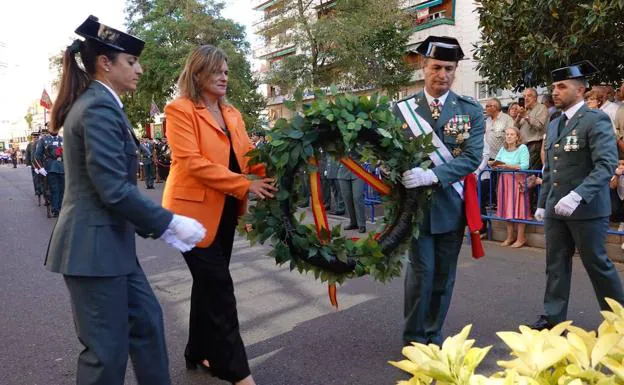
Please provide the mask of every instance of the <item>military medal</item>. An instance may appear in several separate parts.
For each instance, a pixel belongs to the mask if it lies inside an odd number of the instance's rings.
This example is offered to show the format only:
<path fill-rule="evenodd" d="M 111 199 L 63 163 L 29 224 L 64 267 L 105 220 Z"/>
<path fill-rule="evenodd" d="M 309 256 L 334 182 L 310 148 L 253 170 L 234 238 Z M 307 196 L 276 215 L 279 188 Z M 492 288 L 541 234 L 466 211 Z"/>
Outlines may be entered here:
<path fill-rule="evenodd" d="M 464 135 L 461 133 L 459 133 L 456 137 L 456 143 L 460 144 L 464 142 Z"/>
<path fill-rule="evenodd" d="M 459 147 L 457 147 L 452 150 L 452 153 L 454 157 L 458 157 L 462 152 L 462 149 Z"/>

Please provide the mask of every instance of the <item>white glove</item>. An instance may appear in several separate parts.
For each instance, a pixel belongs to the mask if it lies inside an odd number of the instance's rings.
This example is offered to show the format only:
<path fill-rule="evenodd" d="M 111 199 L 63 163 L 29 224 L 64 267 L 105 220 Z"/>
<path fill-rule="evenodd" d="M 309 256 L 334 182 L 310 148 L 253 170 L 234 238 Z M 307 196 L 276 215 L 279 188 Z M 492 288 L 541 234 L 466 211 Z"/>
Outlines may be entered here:
<path fill-rule="evenodd" d="M 173 218 L 168 227 L 169 230 L 182 242 L 189 245 L 194 245 L 201 241 L 206 236 L 206 230 L 201 223 L 194 219 L 184 216 L 174 214 Z"/>
<path fill-rule="evenodd" d="M 412 169 L 407 171 L 402 174 L 402 183 L 405 187 L 409 189 L 418 187 L 423 186 L 429 186 L 434 184 L 438 182 L 438 178 L 432 170 L 425 170 L 419 167 L 416 167 Z"/>
<path fill-rule="evenodd" d="M 193 249 L 194 245 L 189 245 L 183 242 L 177 238 L 171 230 L 167 229 L 159 238 L 169 245 L 175 248 L 184 253 L 189 251 Z"/>
<path fill-rule="evenodd" d="M 537 208 L 536 213 L 535 211 L 534 218 L 538 221 L 543 221 L 545 216 L 545 209 L 541 208 Z"/>
<path fill-rule="evenodd" d="M 33 167 L 30 165 L 28 165 L 27 168 L 30 169 Z"/>
<path fill-rule="evenodd" d="M 39 174 L 39 169 L 38 168 L 34 168 L 34 172 L 37 174 Z"/>
<path fill-rule="evenodd" d="M 40 168 L 39 170 L 39 174 L 45 177 L 46 175 L 47 177 L 47 172 L 44 168 Z"/>
<path fill-rule="evenodd" d="M 572 190 L 571 192 L 559 200 L 559 202 L 555 205 L 554 210 L 556 214 L 563 216 L 570 216 L 576 209 L 581 202 L 582 198 L 579 194 Z"/>

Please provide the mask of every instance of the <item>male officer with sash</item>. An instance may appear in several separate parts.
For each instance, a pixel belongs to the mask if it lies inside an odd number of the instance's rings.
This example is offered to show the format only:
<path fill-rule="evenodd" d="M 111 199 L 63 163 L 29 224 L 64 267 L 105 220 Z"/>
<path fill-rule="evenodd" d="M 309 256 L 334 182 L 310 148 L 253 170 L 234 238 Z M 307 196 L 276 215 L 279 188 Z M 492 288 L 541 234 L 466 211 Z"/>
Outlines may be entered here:
<path fill-rule="evenodd" d="M 567 319 L 567 315 L 572 269 L 572 258 L 576 248 L 591 281 L 601 309 L 608 310 L 605 296 L 624 304 L 624 294 L 618 272 L 606 253 L 605 244 L 611 210 L 610 201 L 609 182 L 618 164 L 618 152 L 610 118 L 603 111 L 590 109 L 584 103 L 584 94 L 587 88 L 586 77 L 598 71 L 590 62 L 585 61 L 552 71 L 554 104 L 564 113 L 549 124 L 545 144 L 545 158 L 543 182 L 535 216 L 536 220 L 544 220 L 546 245 L 546 273 L 547 279 L 544 300 L 544 314 L 531 327 L 540 330 L 551 327 Z"/>
<path fill-rule="evenodd" d="M 406 322 L 403 337 L 406 344 L 412 341 L 439 344 L 443 341 L 442 329 L 449 307 L 455 280 L 458 256 L 461 248 L 467 219 L 464 202 L 464 179 L 478 167 L 482 156 L 484 128 L 484 114 L 481 106 L 471 98 L 460 96 L 450 90 L 459 61 L 465 56 L 456 38 L 429 36 L 417 49 L 418 53 L 424 56 L 424 90 L 397 103 L 393 111 L 404 123 L 405 134 L 409 137 L 432 134 L 437 150 L 429 155 L 434 165 L 428 170 L 416 167 L 403 173 L 403 183 L 406 188 L 432 187 L 430 206 L 426 212 L 418 239 L 413 239 L 410 247 L 405 284 L 404 314 Z M 470 189 L 466 191 L 476 206 L 467 220 L 481 222 L 476 197 L 476 182 L 471 178 Z"/>

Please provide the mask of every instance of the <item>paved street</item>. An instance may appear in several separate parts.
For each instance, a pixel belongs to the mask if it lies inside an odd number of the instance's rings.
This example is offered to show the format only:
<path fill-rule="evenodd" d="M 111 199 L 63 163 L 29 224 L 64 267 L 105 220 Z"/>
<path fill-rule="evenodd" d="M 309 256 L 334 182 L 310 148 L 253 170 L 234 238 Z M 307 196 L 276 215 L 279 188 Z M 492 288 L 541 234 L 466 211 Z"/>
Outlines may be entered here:
<path fill-rule="evenodd" d="M 403 282 L 397 279 L 385 286 L 366 278 L 351 281 L 338 289 L 340 310 L 336 311 L 329 305 L 326 286 L 313 279 L 277 266 L 266 255 L 267 247 L 249 247 L 247 240 L 237 237 L 231 269 L 235 284 L 242 330 L 253 373 L 259 385 L 372 385 L 393 384 L 406 376 L 386 363 L 401 358 L 402 297 Z M 29 170 L 23 166 L 15 169 L 0 165 L 0 220 L 2 224 L 0 256 L 0 383 L 8 385 L 66 385 L 74 383 L 75 360 L 81 348 L 75 336 L 67 291 L 60 275 L 49 273 L 43 267 L 43 259 L 54 220 L 45 218 L 45 208 L 36 206 Z M 542 250 L 527 248 L 513 251 L 488 242 L 486 246 L 487 257 L 479 261 L 471 260 L 467 246 L 462 252 L 455 293 L 446 326 L 446 333 L 457 333 L 466 323 L 474 323 L 473 334 L 478 346 L 496 344 L 480 370 L 486 372 L 495 370 L 495 360 L 506 357 L 507 352 L 498 341 L 495 332 L 501 330 L 516 330 L 518 323 L 533 322 L 540 313 L 544 286 L 544 254 Z M 160 241 L 139 239 L 137 251 L 143 267 L 164 309 L 172 379 L 174 384 L 225 384 L 198 372 L 187 372 L 184 367 L 183 353 L 188 319 L 191 278 L 181 255 Z M 598 325 L 600 317 L 591 286 L 580 263 L 575 261 L 572 299 L 569 314 L 576 324 L 589 329 Z M 158 184 L 156 190 L 142 191 L 159 202 L 163 185 Z M 130 371 L 126 384 L 136 384 Z"/>

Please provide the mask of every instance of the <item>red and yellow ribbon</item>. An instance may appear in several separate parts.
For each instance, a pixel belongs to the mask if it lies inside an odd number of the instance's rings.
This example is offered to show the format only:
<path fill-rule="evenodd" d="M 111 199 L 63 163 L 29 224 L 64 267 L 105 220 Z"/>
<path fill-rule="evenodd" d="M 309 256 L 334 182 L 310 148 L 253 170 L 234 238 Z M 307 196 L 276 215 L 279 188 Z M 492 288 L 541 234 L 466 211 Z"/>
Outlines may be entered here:
<path fill-rule="evenodd" d="M 322 194 L 320 175 L 317 170 L 309 173 L 309 179 L 312 211 L 318 236 L 322 243 L 327 243 L 331 240 L 329 234 L 327 238 L 321 236 L 321 231 L 327 234 L 331 233 L 328 222 Z M 369 172 L 352 159 L 348 157 L 344 157 L 339 161 L 358 177 L 382 195 L 389 195 L 391 191 L 391 187 L 387 185 L 373 174 Z M 337 309 L 338 307 L 336 284 L 328 284 L 328 292 L 330 303 Z M 311 157 L 309 163 L 318 169 L 318 162 L 315 157 Z"/>

